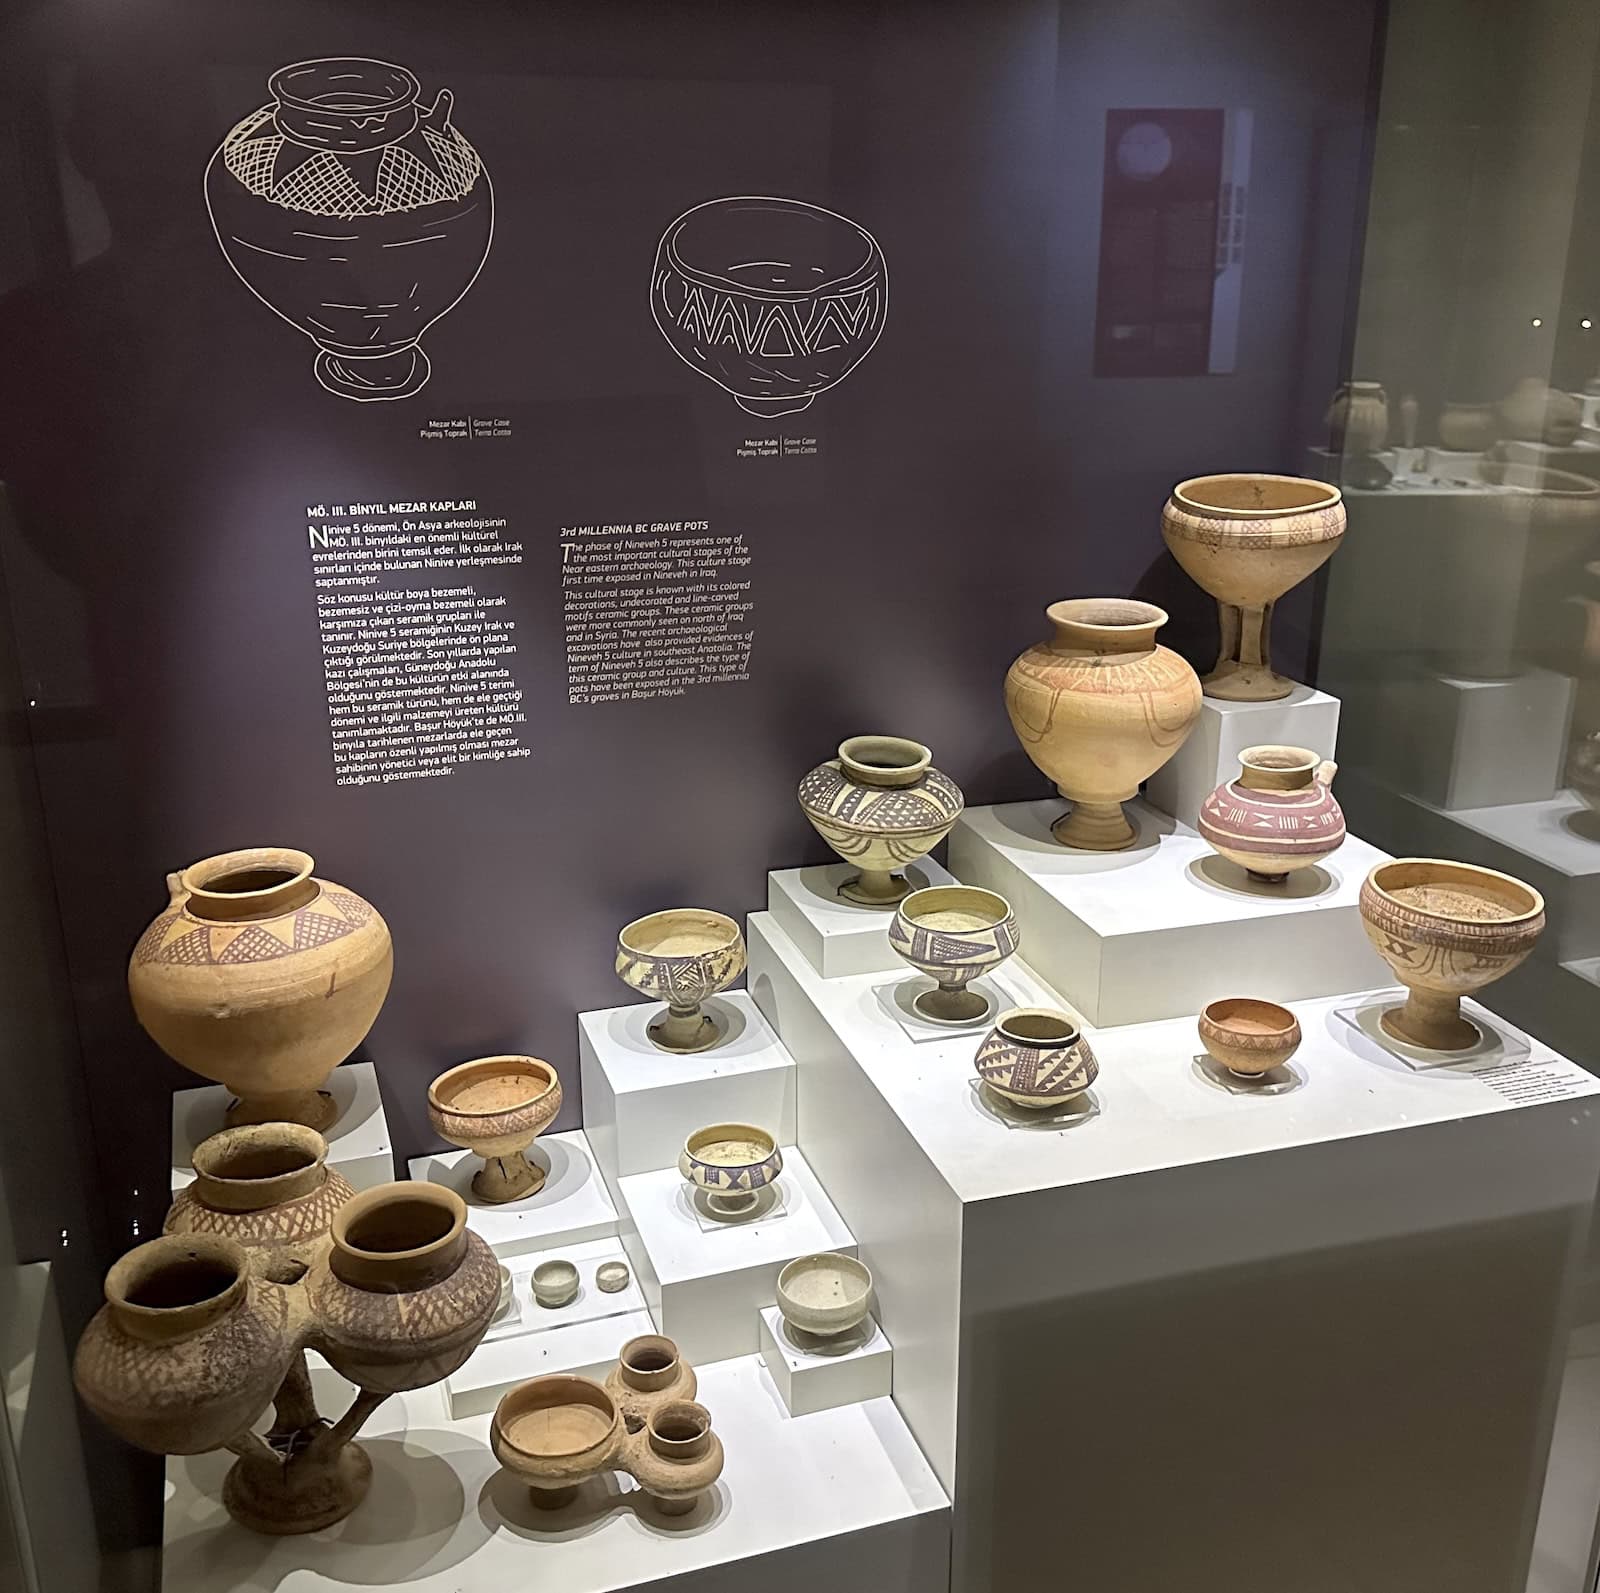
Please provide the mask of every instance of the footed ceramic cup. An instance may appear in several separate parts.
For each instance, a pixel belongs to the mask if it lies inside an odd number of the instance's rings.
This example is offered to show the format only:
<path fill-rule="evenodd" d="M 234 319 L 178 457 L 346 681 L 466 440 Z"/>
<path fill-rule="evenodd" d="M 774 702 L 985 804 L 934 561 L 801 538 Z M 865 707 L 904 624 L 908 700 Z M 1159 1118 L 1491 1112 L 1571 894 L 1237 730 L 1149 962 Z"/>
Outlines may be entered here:
<path fill-rule="evenodd" d="M 1019 931 L 1010 904 L 996 892 L 962 885 L 930 887 L 910 893 L 898 907 L 889 929 L 889 945 L 907 962 L 936 981 L 937 989 L 920 993 L 912 1003 L 918 1014 L 933 1023 L 957 1025 L 978 1022 L 992 1009 L 983 997 L 967 988 L 971 980 L 994 970 L 1018 949 Z"/>
<path fill-rule="evenodd" d="M 775 1182 L 783 1166 L 782 1156 L 771 1133 L 747 1124 L 715 1124 L 696 1131 L 688 1137 L 678 1162 L 681 1175 L 693 1186 L 704 1191 L 713 1210 L 727 1215 L 748 1214 L 757 1207 L 759 1190 Z"/>
<path fill-rule="evenodd" d="M 556 1118 L 562 1103 L 561 1081 L 552 1065 L 540 1059 L 516 1054 L 470 1060 L 446 1071 L 429 1085 L 428 1096 L 429 1119 L 436 1133 L 450 1143 L 469 1150 L 485 1160 L 472 1182 L 473 1193 L 483 1202 L 496 1204 L 509 1202 L 537 1192 L 545 1184 L 546 1171 L 527 1160 L 526 1152 L 537 1136 Z"/>
<path fill-rule="evenodd" d="M 746 968 L 746 949 L 741 929 L 733 919 L 708 909 L 676 908 L 654 913 L 631 922 L 620 931 L 615 966 L 617 974 L 630 988 L 667 1003 L 667 1013 L 648 1024 L 649 1039 L 662 1050 L 687 1053 L 708 1049 L 719 1041 L 719 1029 L 701 1004 L 731 985 Z"/>

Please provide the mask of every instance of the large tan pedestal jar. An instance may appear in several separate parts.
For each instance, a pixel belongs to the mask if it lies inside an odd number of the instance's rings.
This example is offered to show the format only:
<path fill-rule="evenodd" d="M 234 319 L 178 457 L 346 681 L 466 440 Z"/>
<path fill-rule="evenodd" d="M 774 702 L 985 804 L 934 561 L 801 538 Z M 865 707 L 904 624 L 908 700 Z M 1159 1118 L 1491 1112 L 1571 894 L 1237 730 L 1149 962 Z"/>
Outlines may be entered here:
<path fill-rule="evenodd" d="M 1275 602 L 1329 559 L 1345 533 L 1346 517 L 1339 489 L 1321 481 L 1280 475 L 1237 473 L 1198 477 L 1177 484 L 1162 514 L 1162 533 L 1167 545 L 1186 573 L 1219 602 L 1221 641 L 1217 666 L 1203 681 L 1205 695 L 1228 700 L 1262 701 L 1288 696 L 1296 683 L 1272 670 L 1270 655 L 1270 624 Z"/>
<path fill-rule="evenodd" d="M 238 1098 L 226 1116 L 230 1126 L 287 1120 L 324 1131 L 336 1115 L 331 1094 L 318 1088 L 364 1039 L 384 1002 L 393 973 L 392 945 L 385 921 L 368 902 L 341 886 L 312 877 L 313 859 L 302 851 L 264 846 L 210 857 L 169 878 L 170 904 L 140 938 L 129 961 L 129 991 L 138 1020 L 165 1052 L 187 1068 L 232 1090 Z"/>
<path fill-rule="evenodd" d="M 1155 642 L 1155 634 L 1169 617 L 1160 607 L 1135 600 L 1091 598 L 1060 601 L 1045 610 L 1055 634 L 1019 655 L 1005 677 L 1005 702 L 1013 727 L 1027 754 L 1073 805 L 1071 812 L 1052 826 L 1054 836 L 1066 846 L 1098 851 L 1120 850 L 1132 845 L 1136 836 L 1120 806 L 1181 747 L 1199 717 L 1203 696 L 1194 670 L 1180 656 Z"/>

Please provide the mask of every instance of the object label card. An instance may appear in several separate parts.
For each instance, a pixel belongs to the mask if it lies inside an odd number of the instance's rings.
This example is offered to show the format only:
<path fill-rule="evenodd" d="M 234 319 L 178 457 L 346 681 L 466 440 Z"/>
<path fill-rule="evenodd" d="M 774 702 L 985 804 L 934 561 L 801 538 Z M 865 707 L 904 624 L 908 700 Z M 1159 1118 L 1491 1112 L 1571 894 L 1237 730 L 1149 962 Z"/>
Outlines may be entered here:
<path fill-rule="evenodd" d="M 562 526 L 560 544 L 569 703 L 581 705 L 680 696 L 700 687 L 748 682 L 755 630 L 750 551 L 743 534 L 715 531 L 708 520 Z"/>
<path fill-rule="evenodd" d="M 1511 1105 L 1527 1105 L 1569 1099 L 1596 1093 L 1593 1079 L 1588 1073 L 1564 1059 L 1552 1057 L 1536 1058 L 1530 1056 L 1480 1066 L 1473 1069 L 1474 1076 Z"/>
<path fill-rule="evenodd" d="M 482 509 L 474 499 L 308 506 L 307 532 L 320 631 L 335 779 L 345 787 L 449 775 L 468 765 L 528 757 L 523 693 L 515 674 L 518 623 L 504 594 L 480 591 L 473 573 L 523 564 L 522 544 L 510 536 L 507 519 Z"/>

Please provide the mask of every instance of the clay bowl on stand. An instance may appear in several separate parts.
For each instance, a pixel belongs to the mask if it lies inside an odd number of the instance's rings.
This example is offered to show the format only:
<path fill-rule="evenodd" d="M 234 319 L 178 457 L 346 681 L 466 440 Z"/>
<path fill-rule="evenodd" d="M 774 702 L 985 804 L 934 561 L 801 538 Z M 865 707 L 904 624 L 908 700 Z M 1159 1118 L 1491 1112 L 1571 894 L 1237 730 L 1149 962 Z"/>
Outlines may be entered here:
<path fill-rule="evenodd" d="M 1240 753 L 1241 775 L 1217 787 L 1202 803 L 1196 826 L 1201 836 L 1221 856 L 1245 870 L 1257 883 L 1280 884 L 1293 872 L 1320 863 L 1340 847 L 1347 836 L 1342 811 L 1329 790 L 1338 766 L 1307 749 L 1281 745 L 1250 746 Z"/>
<path fill-rule="evenodd" d="M 1278 1004 L 1256 998 L 1238 997 L 1214 1000 L 1200 1012 L 1197 1031 L 1208 1055 L 1220 1066 L 1239 1078 L 1255 1080 L 1287 1064 L 1302 1042 L 1302 1031 L 1292 1011 Z"/>
<path fill-rule="evenodd" d="M 1513 970 L 1529 955 L 1545 925 L 1544 902 L 1539 892 L 1512 876 L 1475 865 L 1439 859 L 1403 858 L 1375 865 L 1362 885 L 1358 906 L 1368 938 L 1409 992 L 1404 1006 L 1385 1010 L 1380 1019 L 1383 1030 L 1395 1039 L 1428 1050 L 1448 1052 L 1470 1049 L 1482 1039 L 1478 1027 L 1459 1013 L 1461 996 L 1474 993 Z"/>
<path fill-rule="evenodd" d="M 953 781 L 932 766 L 930 749 L 917 742 L 894 736 L 868 735 L 850 738 L 839 745 L 837 758 L 812 769 L 801 782 L 797 797 L 807 820 L 842 860 L 859 866 L 861 873 L 840 886 L 839 895 L 860 905 L 890 909 L 913 888 L 898 871 L 921 859 L 946 837 L 963 810 L 964 797 Z"/>
<path fill-rule="evenodd" d="M 904 960 L 936 981 L 937 989 L 920 993 L 912 1003 L 918 1015 L 933 1023 L 957 1026 L 978 1022 L 992 1010 L 983 996 L 966 988 L 970 981 L 996 969 L 1017 950 L 1020 935 L 1010 904 L 997 893 L 982 888 L 958 885 L 929 887 L 912 893 L 899 904 L 889 927 L 889 944 Z"/>
<path fill-rule="evenodd" d="M 544 1169 L 529 1162 L 525 1153 L 539 1133 L 553 1121 L 562 1105 L 562 1088 L 555 1068 L 541 1059 L 518 1055 L 501 1055 L 465 1062 L 446 1071 L 430 1084 L 428 1094 L 429 1119 L 435 1131 L 448 1142 L 483 1157 L 485 1165 L 474 1176 L 471 1189 L 482 1202 L 496 1204 L 513 1201 L 541 1190 L 547 1177 Z"/>
<path fill-rule="evenodd" d="M 868 1317 L 873 1281 L 869 1268 L 857 1258 L 837 1253 L 821 1253 L 800 1257 L 788 1263 L 780 1272 L 776 1288 L 776 1303 L 785 1322 L 798 1333 L 832 1340 L 859 1328 Z"/>
<path fill-rule="evenodd" d="M 649 1039 L 662 1050 L 690 1054 L 717 1044 L 720 1030 L 701 1004 L 731 985 L 746 968 L 746 949 L 741 929 L 733 919 L 708 909 L 676 908 L 651 914 L 627 924 L 619 933 L 615 969 L 622 981 L 643 994 L 667 1002 L 668 1012 L 648 1025 Z"/>
<path fill-rule="evenodd" d="M 759 1190 L 775 1182 L 784 1162 L 772 1134 L 747 1124 L 718 1124 L 699 1129 L 689 1136 L 679 1157 L 680 1174 L 693 1186 L 704 1191 L 712 1211 L 724 1215 L 748 1214 L 756 1210 Z"/>
<path fill-rule="evenodd" d="M 514 1388 L 501 1398 L 490 1424 L 491 1448 L 500 1465 L 528 1485 L 532 1502 L 541 1509 L 560 1509 L 575 1497 L 579 1484 L 614 1465 L 625 1434 L 622 1416 L 615 1402 L 601 1385 L 586 1377 L 556 1374 L 537 1377 Z"/>
<path fill-rule="evenodd" d="M 1009 1101 L 1033 1111 L 1059 1107 L 1086 1092 L 1098 1076 L 1099 1063 L 1075 1020 L 1065 1012 L 1043 1008 L 1017 1008 L 1004 1013 L 982 1042 L 976 1056 L 976 1071 L 986 1086 Z"/>

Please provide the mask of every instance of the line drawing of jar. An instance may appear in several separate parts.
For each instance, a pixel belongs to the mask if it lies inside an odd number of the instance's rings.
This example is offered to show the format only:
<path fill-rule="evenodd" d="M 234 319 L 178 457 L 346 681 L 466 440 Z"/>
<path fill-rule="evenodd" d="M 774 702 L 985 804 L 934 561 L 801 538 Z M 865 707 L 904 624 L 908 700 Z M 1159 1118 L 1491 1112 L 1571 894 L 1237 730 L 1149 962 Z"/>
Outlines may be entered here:
<path fill-rule="evenodd" d="M 777 196 L 735 196 L 703 202 L 675 218 L 660 240 L 652 273 L 650 299 L 653 317 L 669 345 L 687 365 L 726 390 L 743 410 L 765 418 L 809 408 L 816 395 L 836 385 L 870 353 L 882 333 L 888 306 L 887 266 L 879 243 L 862 225 L 823 207 Z"/>
<path fill-rule="evenodd" d="M 432 369 L 419 340 L 473 285 L 487 257 L 493 233 L 493 189 L 478 152 L 451 122 L 454 96 L 441 88 L 430 107 L 421 106 L 419 80 L 401 65 L 343 56 L 283 66 L 267 79 L 273 101 L 248 114 L 227 133 L 206 167 L 204 192 L 215 235 L 226 260 L 253 294 L 316 344 L 315 378 L 329 393 L 360 402 L 402 399 L 420 391 Z"/>

